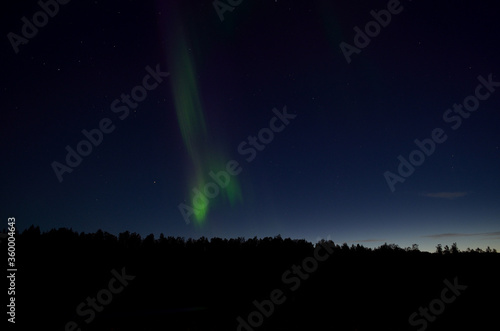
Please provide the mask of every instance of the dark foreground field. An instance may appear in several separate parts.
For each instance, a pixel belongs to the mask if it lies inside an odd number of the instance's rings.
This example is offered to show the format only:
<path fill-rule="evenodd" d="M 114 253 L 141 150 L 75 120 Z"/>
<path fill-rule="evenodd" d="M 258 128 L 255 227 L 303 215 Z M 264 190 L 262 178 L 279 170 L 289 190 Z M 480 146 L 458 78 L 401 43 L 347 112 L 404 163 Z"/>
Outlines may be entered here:
<path fill-rule="evenodd" d="M 66 229 L 55 230 L 42 234 L 35 227 L 17 236 L 16 324 L 8 329 L 25 330 L 157 330 L 442 330 L 499 330 L 500 292 L 499 275 L 500 253 L 450 251 L 439 254 L 399 248 L 395 245 L 384 245 L 375 250 L 326 242 L 316 246 L 303 240 L 284 239 L 280 237 L 257 239 L 211 239 L 187 240 L 170 237 L 155 239 L 151 236 L 142 239 L 136 234 L 122 233 L 118 238 L 100 231 L 94 234 L 79 234 Z"/>

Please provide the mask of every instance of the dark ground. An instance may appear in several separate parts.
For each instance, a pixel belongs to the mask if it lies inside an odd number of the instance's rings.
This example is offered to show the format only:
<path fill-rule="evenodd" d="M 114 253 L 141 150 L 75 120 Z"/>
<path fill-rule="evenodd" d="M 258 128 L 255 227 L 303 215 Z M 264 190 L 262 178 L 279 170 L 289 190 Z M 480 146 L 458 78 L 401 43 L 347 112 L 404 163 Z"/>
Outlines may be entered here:
<path fill-rule="evenodd" d="M 444 311 L 427 326 L 426 330 L 497 330 L 500 288 L 497 271 L 500 255 L 495 253 L 459 252 L 438 254 L 402 249 L 395 245 L 384 245 L 374 250 L 324 242 L 331 254 L 323 246 L 316 252 L 327 260 L 318 262 L 316 267 L 308 260 L 310 271 L 299 284 L 292 274 L 294 265 L 302 265 L 304 259 L 315 256 L 313 245 L 303 240 L 292 240 L 279 237 L 258 239 L 200 239 L 196 241 L 163 236 L 155 240 L 152 235 L 142 239 L 137 234 L 123 233 L 118 237 L 100 231 L 94 234 L 79 234 L 66 229 L 55 230 L 42 234 L 35 227 L 16 237 L 18 269 L 16 284 L 16 330 L 64 330 L 67 323 L 74 321 L 84 330 L 238 330 L 237 316 L 246 320 L 256 308 L 252 302 L 269 300 L 272 290 L 282 290 L 281 304 L 274 304 L 274 310 L 255 330 L 424 330 L 421 324 L 409 325 L 409 317 L 421 307 L 428 307 L 431 301 L 440 298 L 446 280 L 467 286 L 453 302 L 444 304 Z M 76 308 L 89 297 L 95 297 L 101 289 L 108 289 L 113 269 L 134 278 L 118 293 L 113 295 L 108 304 L 87 323 L 89 312 L 77 314 Z M 288 271 L 283 282 L 282 277 Z"/>

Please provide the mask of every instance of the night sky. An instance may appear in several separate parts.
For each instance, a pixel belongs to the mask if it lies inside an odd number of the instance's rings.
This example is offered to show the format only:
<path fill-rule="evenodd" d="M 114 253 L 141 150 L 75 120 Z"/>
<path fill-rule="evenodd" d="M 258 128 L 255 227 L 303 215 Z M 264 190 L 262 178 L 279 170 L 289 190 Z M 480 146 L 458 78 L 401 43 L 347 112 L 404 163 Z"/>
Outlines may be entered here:
<path fill-rule="evenodd" d="M 37 1 L 7 1 L 3 6 L 1 24 L 4 37 L 2 44 L 1 181 L 1 218 L 7 228 L 7 217 L 15 217 L 18 231 L 37 224 L 43 232 L 60 226 L 90 233 L 100 229 L 115 234 L 129 230 L 143 235 L 221 238 L 276 236 L 302 238 L 314 242 L 322 238 L 374 247 L 387 242 L 406 247 L 416 242 L 422 250 L 434 251 L 436 245 L 457 243 L 459 248 L 500 248 L 500 59 L 498 5 L 493 1 L 330 1 L 324 0 L 302 1 L 217 1 L 218 12 L 211 1 L 71 1 L 46 8 L 53 15 L 35 14 L 42 10 Z M 193 203 L 196 191 L 206 188 L 213 197 Z M 386 26 L 376 25 L 374 15 Z M 40 27 L 31 26 L 34 16 Z"/>

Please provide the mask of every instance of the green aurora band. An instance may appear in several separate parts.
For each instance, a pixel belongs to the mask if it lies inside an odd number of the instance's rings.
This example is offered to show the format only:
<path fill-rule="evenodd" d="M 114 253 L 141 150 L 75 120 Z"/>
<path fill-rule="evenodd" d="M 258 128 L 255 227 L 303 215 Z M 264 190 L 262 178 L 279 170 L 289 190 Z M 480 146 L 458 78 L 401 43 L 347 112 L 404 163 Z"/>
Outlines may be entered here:
<path fill-rule="evenodd" d="M 190 177 L 189 184 L 190 189 L 196 188 L 202 192 L 206 184 L 214 181 L 209 175 L 210 171 L 216 173 L 225 169 L 226 162 L 231 160 L 223 155 L 220 148 L 215 148 L 211 142 L 209 132 L 207 128 L 201 100 L 197 85 L 195 65 L 191 55 L 188 51 L 188 45 L 184 35 L 181 31 L 173 37 L 175 44 L 170 48 L 169 67 L 171 73 L 173 95 L 178 122 L 183 140 L 193 165 L 193 173 Z M 210 206 L 213 206 L 219 197 L 226 199 L 233 205 L 237 201 L 242 201 L 240 185 L 235 177 L 228 175 L 231 179 L 225 189 L 219 186 L 219 194 L 213 199 L 207 198 L 208 203 L 201 205 L 194 205 L 193 200 L 195 193 L 191 190 L 190 205 L 194 210 L 195 225 L 204 226 Z"/>

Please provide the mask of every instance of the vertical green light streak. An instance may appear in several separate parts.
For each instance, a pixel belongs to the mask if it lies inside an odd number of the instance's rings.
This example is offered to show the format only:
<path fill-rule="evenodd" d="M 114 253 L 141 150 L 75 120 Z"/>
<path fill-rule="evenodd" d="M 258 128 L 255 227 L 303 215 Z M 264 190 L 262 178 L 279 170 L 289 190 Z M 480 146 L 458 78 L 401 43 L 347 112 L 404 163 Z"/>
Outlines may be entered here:
<path fill-rule="evenodd" d="M 226 198 L 232 204 L 241 199 L 241 190 L 236 178 L 232 176 L 228 185 L 224 188 L 219 187 L 220 191 L 218 195 L 212 199 L 208 198 L 208 203 L 202 206 L 193 204 L 194 193 L 191 189 L 196 188 L 202 191 L 206 184 L 214 181 L 209 175 L 209 171 L 218 172 L 225 169 L 226 162 L 231 159 L 224 158 L 219 148 L 215 148 L 211 145 L 207 128 L 196 77 L 196 68 L 182 29 L 177 25 L 177 33 L 172 35 L 172 44 L 169 50 L 169 69 L 172 73 L 171 77 L 174 102 L 179 126 L 184 144 L 191 160 L 193 172 L 190 176 L 189 187 L 191 194 L 189 202 L 194 211 L 194 216 L 196 225 L 202 226 L 206 220 L 209 209 L 221 196 Z"/>

